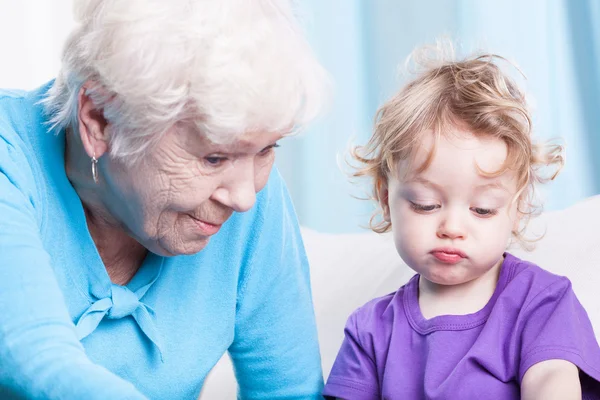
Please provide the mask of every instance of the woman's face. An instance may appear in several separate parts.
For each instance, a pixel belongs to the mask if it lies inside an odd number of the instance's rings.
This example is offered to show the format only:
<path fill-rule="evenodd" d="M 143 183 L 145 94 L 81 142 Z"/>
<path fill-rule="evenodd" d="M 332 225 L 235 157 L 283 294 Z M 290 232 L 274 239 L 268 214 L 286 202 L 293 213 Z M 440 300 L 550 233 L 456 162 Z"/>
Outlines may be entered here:
<path fill-rule="evenodd" d="M 106 188 L 101 195 L 102 201 L 112 216 L 119 220 L 125 230 L 145 247 L 154 253 L 166 256 L 197 253 L 205 247 L 211 237 L 234 212 L 245 212 L 253 207 L 257 193 L 266 185 L 275 157 L 274 147 L 282 135 L 278 133 L 252 132 L 244 134 L 227 144 L 217 144 L 190 128 L 178 126 L 172 128 L 141 162 L 130 168 L 108 157 L 103 160 L 101 174 Z"/>

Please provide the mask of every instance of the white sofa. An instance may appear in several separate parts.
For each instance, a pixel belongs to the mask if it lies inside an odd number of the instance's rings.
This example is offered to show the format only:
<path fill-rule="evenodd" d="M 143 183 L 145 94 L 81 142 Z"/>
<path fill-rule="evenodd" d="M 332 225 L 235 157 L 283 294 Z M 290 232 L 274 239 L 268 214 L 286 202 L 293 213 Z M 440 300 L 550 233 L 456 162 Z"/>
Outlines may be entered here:
<path fill-rule="evenodd" d="M 315 310 L 320 342 L 324 374 L 327 378 L 343 337 L 343 330 L 347 316 L 356 308 L 373 298 L 393 291 L 406 282 L 414 273 L 399 259 L 390 234 L 379 235 L 369 232 L 354 234 L 324 234 L 303 228 L 303 235 L 311 268 L 311 277 Z M 600 341 L 600 222 L 600 196 L 595 196 L 564 210 L 545 213 L 530 223 L 529 228 L 530 233 L 546 233 L 531 253 L 518 249 L 509 249 L 514 255 L 534 262 L 551 272 L 569 277 L 579 299 L 586 309 Z M 207 378 L 201 399 L 236 399 L 236 385 L 229 359 L 225 355 Z"/>

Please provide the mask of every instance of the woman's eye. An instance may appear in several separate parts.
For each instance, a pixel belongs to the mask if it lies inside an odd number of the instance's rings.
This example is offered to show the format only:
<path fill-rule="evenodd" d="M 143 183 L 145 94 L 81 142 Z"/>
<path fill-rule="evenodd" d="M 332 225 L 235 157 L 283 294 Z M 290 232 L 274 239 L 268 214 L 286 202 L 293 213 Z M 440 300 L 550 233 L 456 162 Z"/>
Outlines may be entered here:
<path fill-rule="evenodd" d="M 434 210 L 440 207 L 439 205 L 429 205 L 421 204 L 413 202 L 410 202 L 412 208 L 417 211 L 424 212 L 429 212 Z"/>
<path fill-rule="evenodd" d="M 260 156 L 264 156 L 268 154 L 274 149 L 280 147 L 280 145 L 276 143 L 274 144 L 269 146 L 260 151 L 259 154 Z"/>
<path fill-rule="evenodd" d="M 470 209 L 479 216 L 491 216 L 496 214 L 497 212 L 496 210 L 484 208 L 474 207 Z"/>
<path fill-rule="evenodd" d="M 210 156 L 205 158 L 206 163 L 212 166 L 217 166 L 224 162 L 226 159 L 225 157 Z"/>

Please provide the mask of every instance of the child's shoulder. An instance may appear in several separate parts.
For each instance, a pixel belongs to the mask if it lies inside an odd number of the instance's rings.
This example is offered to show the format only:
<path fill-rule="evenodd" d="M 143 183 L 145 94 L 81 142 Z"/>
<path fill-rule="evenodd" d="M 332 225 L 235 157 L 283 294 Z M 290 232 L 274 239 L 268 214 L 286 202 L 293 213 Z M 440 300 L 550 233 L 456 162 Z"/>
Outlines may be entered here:
<path fill-rule="evenodd" d="M 520 259 L 507 253 L 499 281 L 493 307 L 494 311 L 487 323 L 495 323 L 504 324 L 508 321 L 512 321 L 513 325 L 525 327 L 535 320 L 542 320 L 571 307 L 575 308 L 585 314 L 585 312 L 578 300 L 571 283 L 567 277 L 556 275 L 531 262 Z M 565 316 L 565 321 L 570 319 Z"/>
<path fill-rule="evenodd" d="M 554 274 L 546 270 L 534 263 L 520 259 L 506 252 L 504 266 L 507 276 L 504 291 L 508 291 L 513 296 L 519 294 L 530 300 L 537 297 L 551 295 L 554 293 L 561 293 L 572 290 L 571 283 L 567 277 Z"/>

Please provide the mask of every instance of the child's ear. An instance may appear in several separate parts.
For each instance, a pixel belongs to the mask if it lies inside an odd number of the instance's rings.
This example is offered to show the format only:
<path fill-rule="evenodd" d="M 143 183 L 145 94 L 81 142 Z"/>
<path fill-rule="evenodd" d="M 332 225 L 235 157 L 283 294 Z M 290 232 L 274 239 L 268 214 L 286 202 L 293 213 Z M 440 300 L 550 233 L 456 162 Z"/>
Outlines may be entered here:
<path fill-rule="evenodd" d="M 518 232 L 520 227 L 521 215 L 518 211 L 517 213 L 513 223 L 512 232 Z"/>
<path fill-rule="evenodd" d="M 518 200 L 517 203 L 515 212 L 514 216 L 515 215 L 512 228 L 512 232 L 516 233 L 519 232 L 521 226 L 521 222 L 524 216 L 524 215 L 521 211 L 521 201 L 523 200 Z"/>
<path fill-rule="evenodd" d="M 380 180 L 377 185 L 377 196 L 382 210 L 383 216 L 384 221 L 391 222 L 390 214 L 389 201 L 389 197 L 388 184 L 386 180 Z"/>

